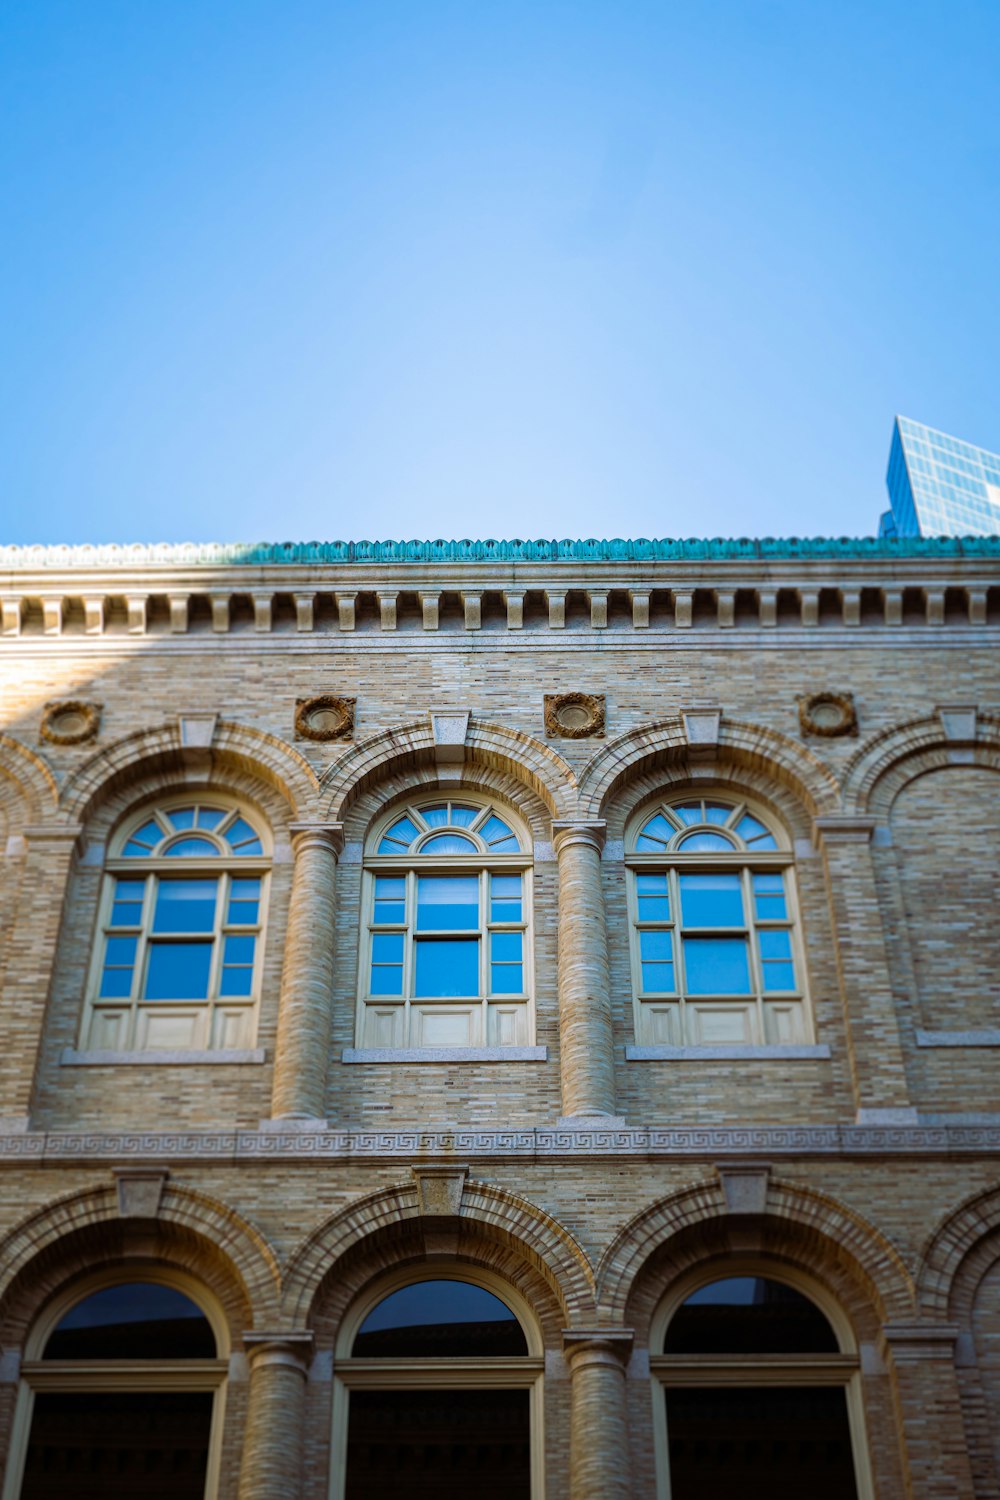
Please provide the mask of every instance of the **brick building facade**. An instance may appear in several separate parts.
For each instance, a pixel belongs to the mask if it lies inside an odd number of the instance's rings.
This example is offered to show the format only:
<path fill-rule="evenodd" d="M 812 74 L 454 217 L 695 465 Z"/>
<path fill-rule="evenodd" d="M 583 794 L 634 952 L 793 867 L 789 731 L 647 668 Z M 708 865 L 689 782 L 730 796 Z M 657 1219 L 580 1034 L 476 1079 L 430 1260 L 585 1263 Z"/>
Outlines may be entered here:
<path fill-rule="evenodd" d="M 308 1500 L 448 1489 L 478 1443 L 481 1496 L 591 1500 L 725 1494 L 725 1463 L 741 1463 L 770 1496 L 797 1470 L 768 1425 L 782 1417 L 802 1447 L 813 1427 L 843 1497 L 1000 1497 L 1000 905 L 1000 540 L 965 541 L 325 545 L 281 548 L 4 549 L 0 651 L 0 1420 L 5 1497 L 70 1494 L 74 1454 L 87 1454 L 105 1495 L 150 1493 L 128 1468 L 157 1446 L 197 1474 L 190 1492 L 236 1500 Z M 508 1311 L 514 1344 L 483 1342 L 433 1348 L 376 1338 L 385 1300 L 427 1283 Z M 89 1312 L 112 1287 L 156 1286 L 203 1320 L 208 1343 L 171 1352 L 148 1321 L 144 1348 L 86 1344 Z M 84 1389 L 155 1398 L 156 1440 L 93 1438 Z M 736 1333 L 746 1288 L 771 1333 Z M 187 1423 L 201 1423 L 198 1454 L 185 1454 Z"/>

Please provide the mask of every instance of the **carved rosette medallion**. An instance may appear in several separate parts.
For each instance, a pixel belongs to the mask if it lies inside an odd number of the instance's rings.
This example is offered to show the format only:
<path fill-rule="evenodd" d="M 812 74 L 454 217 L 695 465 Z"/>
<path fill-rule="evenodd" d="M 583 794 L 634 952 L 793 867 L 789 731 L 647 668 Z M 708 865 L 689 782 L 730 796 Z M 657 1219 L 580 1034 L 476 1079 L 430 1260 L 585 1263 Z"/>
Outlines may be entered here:
<path fill-rule="evenodd" d="M 576 739 L 603 736 L 605 732 L 605 696 L 580 692 L 571 692 L 559 694 L 546 694 L 544 698 L 544 722 L 547 736 Z"/>
<path fill-rule="evenodd" d="M 85 743 L 95 738 L 99 730 L 102 704 L 76 700 L 51 701 L 44 706 L 40 726 L 40 741 L 54 745 L 69 746 Z"/>
<path fill-rule="evenodd" d="M 858 734 L 857 717 L 852 693 L 821 692 L 798 697 L 800 727 L 803 734 L 829 738 Z"/>
<path fill-rule="evenodd" d="M 356 699 L 327 694 L 296 700 L 295 723 L 295 737 L 318 742 L 325 742 L 349 739 L 353 733 Z"/>

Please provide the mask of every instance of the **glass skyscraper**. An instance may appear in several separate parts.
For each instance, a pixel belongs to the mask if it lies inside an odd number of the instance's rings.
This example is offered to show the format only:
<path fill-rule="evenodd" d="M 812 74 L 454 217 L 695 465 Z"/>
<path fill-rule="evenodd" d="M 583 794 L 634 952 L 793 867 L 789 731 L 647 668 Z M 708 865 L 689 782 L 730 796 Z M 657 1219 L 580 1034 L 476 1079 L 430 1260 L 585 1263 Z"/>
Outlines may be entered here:
<path fill-rule="evenodd" d="M 1000 534 L 1000 456 L 905 418 L 895 418 L 887 476 L 887 486 L 892 508 L 881 516 L 879 536 L 959 536 Z"/>

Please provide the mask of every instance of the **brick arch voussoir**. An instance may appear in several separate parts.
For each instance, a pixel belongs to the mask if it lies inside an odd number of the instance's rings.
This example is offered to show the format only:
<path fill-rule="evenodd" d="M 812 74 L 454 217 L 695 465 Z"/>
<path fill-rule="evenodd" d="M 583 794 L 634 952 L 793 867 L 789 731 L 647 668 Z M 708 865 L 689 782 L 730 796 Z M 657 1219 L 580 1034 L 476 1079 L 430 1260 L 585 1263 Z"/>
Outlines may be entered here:
<path fill-rule="evenodd" d="M 457 1225 L 466 1241 L 471 1235 L 512 1253 L 543 1280 L 568 1321 L 584 1319 L 594 1309 L 592 1268 L 585 1252 L 570 1232 L 548 1213 L 525 1199 L 489 1184 L 469 1180 L 465 1186 Z M 284 1317 L 289 1326 L 306 1326 L 324 1284 L 337 1275 L 337 1267 L 366 1244 L 384 1242 L 394 1230 L 402 1241 L 406 1230 L 436 1222 L 421 1216 L 416 1184 L 398 1183 L 352 1203 L 317 1228 L 293 1252 L 285 1268 Z M 373 1273 L 390 1263 L 380 1255 L 372 1267 Z"/>
<path fill-rule="evenodd" d="M 324 815 L 332 821 L 344 821 L 354 804 L 381 781 L 434 764 L 435 746 L 429 719 L 387 729 L 356 744 L 339 759 L 324 778 Z M 550 816 L 570 816 L 575 805 L 576 779 L 572 769 L 556 752 L 523 732 L 471 718 L 466 741 L 466 760 L 514 779 L 529 788 L 542 800 Z"/>
<path fill-rule="evenodd" d="M 0 734 L 0 803 L 7 811 L 8 831 L 14 831 L 17 827 L 40 821 L 56 810 L 58 803 L 58 788 L 55 776 L 46 761 L 18 739 L 10 735 Z"/>
<path fill-rule="evenodd" d="M 0 1329 L 5 1325 L 12 1305 L 37 1268 L 57 1257 L 61 1246 L 74 1244 L 77 1271 L 88 1268 L 87 1243 L 98 1244 L 103 1233 L 141 1222 L 151 1238 L 151 1255 L 156 1258 L 156 1230 L 163 1230 L 163 1260 L 177 1261 L 171 1247 L 173 1237 L 182 1237 L 194 1250 L 185 1260 L 185 1268 L 198 1275 L 199 1263 L 222 1270 L 235 1298 L 247 1307 L 255 1326 L 275 1327 L 280 1303 L 280 1273 L 276 1255 L 262 1233 L 224 1202 L 178 1184 L 165 1183 L 157 1217 L 138 1221 L 121 1216 L 116 1185 L 99 1183 L 56 1199 L 27 1217 L 0 1241 Z"/>
<path fill-rule="evenodd" d="M 915 1302 L 914 1280 L 898 1248 L 859 1214 L 826 1193 L 772 1178 L 768 1186 L 765 1213 L 751 1217 L 776 1241 L 786 1240 L 802 1264 L 822 1278 L 836 1267 L 845 1270 L 866 1303 L 876 1309 L 881 1320 L 912 1316 Z M 603 1318 L 622 1320 L 646 1266 L 653 1256 L 697 1226 L 721 1226 L 738 1218 L 728 1214 L 719 1180 L 707 1178 L 647 1207 L 625 1225 L 602 1256 L 597 1273 L 598 1304 Z"/>
<path fill-rule="evenodd" d="M 929 1237 L 921 1256 L 917 1279 L 917 1290 L 920 1307 L 927 1316 L 941 1318 L 960 1317 L 969 1313 L 980 1275 L 1000 1256 L 1000 1187 L 992 1187 L 973 1194 L 946 1216 Z"/>
<path fill-rule="evenodd" d="M 940 717 L 936 715 L 925 716 L 886 728 L 861 745 L 844 769 L 842 795 L 844 810 L 848 815 L 887 818 L 896 797 L 907 783 L 926 772 L 952 765 L 977 766 L 1000 771 L 1000 718 L 987 714 L 977 714 L 975 740 L 957 742 L 946 737 Z"/>
<path fill-rule="evenodd" d="M 192 751 L 182 745 L 178 725 L 169 723 L 133 732 L 93 755 L 66 780 L 60 799 L 63 810 L 75 822 L 86 823 L 105 802 L 130 785 L 159 773 L 173 776 L 195 764 L 201 770 L 204 751 Z M 208 763 L 214 776 L 223 778 L 230 769 L 270 786 L 280 794 L 296 817 L 307 818 L 315 813 L 319 787 L 315 773 L 299 752 L 279 738 L 251 727 L 223 720 L 216 727 Z"/>
<path fill-rule="evenodd" d="M 764 785 L 776 782 L 788 788 L 811 816 L 838 811 L 840 800 L 838 782 L 827 766 L 805 746 L 771 728 L 721 717 L 718 745 L 713 758 L 721 765 L 732 764 L 752 774 Z M 629 783 L 647 776 L 659 768 L 688 762 L 690 747 L 680 716 L 653 724 L 637 726 L 602 747 L 584 769 L 580 783 L 580 817 L 587 819 L 602 818 L 614 797 Z M 709 763 L 699 758 L 698 767 Z"/>

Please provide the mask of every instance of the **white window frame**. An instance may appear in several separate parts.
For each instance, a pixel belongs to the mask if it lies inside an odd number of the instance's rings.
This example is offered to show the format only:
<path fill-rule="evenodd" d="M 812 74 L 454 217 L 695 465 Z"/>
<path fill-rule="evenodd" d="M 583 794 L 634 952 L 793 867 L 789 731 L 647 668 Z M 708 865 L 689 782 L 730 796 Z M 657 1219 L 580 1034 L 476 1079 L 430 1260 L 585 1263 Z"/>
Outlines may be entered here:
<path fill-rule="evenodd" d="M 669 1467 L 667 1396 L 670 1387 L 747 1387 L 800 1385 L 841 1387 L 845 1395 L 858 1500 L 875 1500 L 862 1388 L 860 1358 L 853 1330 L 841 1306 L 823 1287 L 796 1267 L 775 1263 L 762 1256 L 699 1266 L 679 1279 L 659 1305 L 650 1323 L 649 1364 L 652 1385 L 657 1500 L 672 1500 Z M 701 1288 L 721 1279 L 756 1276 L 786 1284 L 807 1297 L 828 1320 L 840 1348 L 837 1354 L 661 1354 L 669 1323 L 686 1299 Z"/>
<path fill-rule="evenodd" d="M 487 1269 L 449 1262 L 396 1269 L 372 1283 L 343 1319 L 335 1345 L 334 1364 L 333 1421 L 329 1500 L 343 1500 L 346 1485 L 350 1394 L 352 1389 L 524 1389 L 529 1392 L 530 1500 L 544 1500 L 545 1487 L 544 1398 L 544 1348 L 537 1323 L 528 1303 L 509 1283 Z M 391 1293 L 418 1282 L 443 1279 L 466 1282 L 489 1291 L 509 1307 L 520 1324 L 528 1346 L 528 1355 L 461 1358 L 354 1358 L 350 1353 L 356 1335 L 368 1314 Z"/>
<path fill-rule="evenodd" d="M 776 819 L 758 804 L 723 789 L 700 787 L 645 803 L 628 821 L 626 844 L 630 955 L 635 1036 L 638 1045 L 697 1046 L 764 1046 L 810 1044 L 814 1039 L 793 852 Z M 755 851 L 750 847 L 688 853 L 672 847 L 662 853 L 638 852 L 635 844 L 643 828 L 657 812 L 665 814 L 674 806 L 697 801 L 731 806 L 732 812 L 725 825 L 698 823 L 677 830 L 677 840 L 696 831 L 731 832 L 747 813 L 763 825 L 778 844 L 776 849 Z M 690 994 L 684 984 L 684 936 L 746 938 L 751 989 L 743 993 Z M 744 917 L 743 927 L 683 927 L 679 877 L 686 873 L 734 873 L 740 875 Z M 644 993 L 639 934 L 648 930 L 669 930 L 672 935 L 674 991 Z M 757 933 L 769 930 L 788 930 L 796 983 L 794 991 L 765 991 Z M 670 901 L 670 921 L 647 921 L 640 918 L 637 875 L 666 874 Z M 756 918 L 751 877 L 756 874 L 781 873 L 783 880 L 787 916 L 780 919 Z"/>
<path fill-rule="evenodd" d="M 116 830 L 105 865 L 81 1026 L 80 1047 L 83 1052 L 109 1052 L 242 1050 L 254 1047 L 260 1003 L 271 858 L 268 826 L 256 810 L 230 796 L 210 790 L 198 790 L 145 803 Z M 187 1000 L 146 1000 L 142 994 L 151 941 L 157 883 L 162 876 L 193 879 L 219 877 L 207 998 Z M 220 846 L 218 856 L 124 856 L 123 851 L 131 836 L 155 816 L 193 805 L 223 808 L 227 813 L 220 830 L 241 816 L 254 828 L 264 851 L 261 855 L 234 856 L 211 831 L 196 829 L 171 831 L 172 841 L 196 834 Z M 256 938 L 251 990 L 247 996 L 223 996 L 219 993 L 225 935 L 230 932 Z M 108 937 L 136 937 L 137 947 L 130 997 L 102 997 L 100 993 Z M 256 924 L 230 926 L 225 920 L 231 879 L 244 877 L 260 879 L 260 896 Z M 140 923 L 127 928 L 110 926 L 117 880 L 145 881 Z"/>
<path fill-rule="evenodd" d="M 522 1047 L 534 1045 L 535 1025 L 531 837 L 508 805 L 463 791 L 442 791 L 399 802 L 379 819 L 368 839 L 364 866 L 356 1028 L 357 1047 L 386 1049 Z M 449 938 L 476 938 L 479 943 L 479 994 L 471 997 L 417 997 L 414 979 L 416 943 Z M 417 881 L 420 876 L 464 875 L 479 876 L 479 928 L 419 936 L 416 926 Z M 522 934 L 522 993 L 493 995 L 490 989 L 491 934 L 517 931 Z M 373 936 L 392 933 L 403 933 L 402 994 L 374 996 L 370 991 Z M 491 921 L 490 878 L 494 875 L 521 875 L 522 911 L 520 921 L 508 923 Z M 378 876 L 405 878 L 404 922 L 375 924 L 375 889 Z M 398 855 L 375 853 L 383 836 L 401 817 L 408 816 L 421 833 L 416 851 Z M 475 806 L 481 810 L 471 825 L 421 825 L 420 810 L 444 803 Z M 509 826 L 522 847 L 518 853 L 491 853 L 477 831 L 494 814 Z M 422 854 L 419 846 L 445 831 L 470 836 L 479 847 L 468 854 Z"/>
<path fill-rule="evenodd" d="M 210 1392 L 214 1392 L 204 1500 L 215 1500 L 219 1493 L 227 1380 L 230 1358 L 229 1332 L 225 1319 L 200 1282 L 183 1271 L 160 1262 L 131 1261 L 116 1268 L 94 1272 L 65 1287 L 34 1323 L 25 1346 L 9 1447 L 7 1469 L 0 1500 L 19 1500 L 27 1456 L 36 1393 L 49 1392 Z M 84 1298 L 105 1288 L 135 1282 L 150 1282 L 179 1290 L 201 1309 L 216 1339 L 217 1357 L 213 1359 L 44 1360 L 45 1344 L 63 1317 Z"/>

